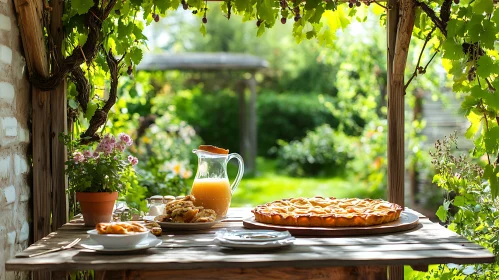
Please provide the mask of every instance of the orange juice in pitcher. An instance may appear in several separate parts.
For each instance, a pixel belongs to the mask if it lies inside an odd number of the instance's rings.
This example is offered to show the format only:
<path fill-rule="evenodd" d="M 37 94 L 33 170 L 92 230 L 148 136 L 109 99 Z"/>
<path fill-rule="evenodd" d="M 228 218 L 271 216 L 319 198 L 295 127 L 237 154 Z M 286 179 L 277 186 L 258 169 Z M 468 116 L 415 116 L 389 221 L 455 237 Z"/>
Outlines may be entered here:
<path fill-rule="evenodd" d="M 198 165 L 195 179 L 192 186 L 191 193 L 195 198 L 194 204 L 209 209 L 213 209 L 217 215 L 217 219 L 221 219 L 225 217 L 229 208 L 232 194 L 238 185 L 244 173 L 244 165 L 242 157 L 237 153 L 228 154 L 228 150 L 222 149 L 212 146 L 201 145 L 198 150 L 192 150 L 198 157 Z M 226 169 L 228 161 L 235 157 L 239 162 L 239 168 L 237 176 L 232 185 L 229 182 Z"/>
<path fill-rule="evenodd" d="M 228 208 L 230 204 L 232 194 L 230 186 L 228 179 L 212 179 L 209 178 L 205 179 L 196 179 L 192 186 L 191 193 L 196 199 L 195 204 L 199 206 L 203 206 L 204 208 L 213 209 L 217 213 L 217 217 L 223 217 L 226 215 Z"/>

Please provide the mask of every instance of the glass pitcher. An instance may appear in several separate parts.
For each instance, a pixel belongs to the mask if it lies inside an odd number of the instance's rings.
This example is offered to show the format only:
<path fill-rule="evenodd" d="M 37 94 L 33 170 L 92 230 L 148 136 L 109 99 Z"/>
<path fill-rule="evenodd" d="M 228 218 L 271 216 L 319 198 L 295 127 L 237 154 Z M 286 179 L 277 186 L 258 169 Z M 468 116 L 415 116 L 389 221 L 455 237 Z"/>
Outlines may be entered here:
<path fill-rule="evenodd" d="M 239 184 L 242 178 L 244 171 L 244 163 L 242 158 L 238 153 L 224 154 L 220 154 L 212 153 L 207 151 L 194 149 L 193 151 L 198 157 L 198 165 L 196 175 L 192 186 L 191 193 L 195 198 L 195 205 L 214 210 L 217 215 L 217 220 L 225 217 L 230 205 L 232 194 Z M 239 167 L 237 175 L 231 186 L 229 182 L 227 172 L 227 163 L 233 158 L 237 159 L 239 163 Z"/>

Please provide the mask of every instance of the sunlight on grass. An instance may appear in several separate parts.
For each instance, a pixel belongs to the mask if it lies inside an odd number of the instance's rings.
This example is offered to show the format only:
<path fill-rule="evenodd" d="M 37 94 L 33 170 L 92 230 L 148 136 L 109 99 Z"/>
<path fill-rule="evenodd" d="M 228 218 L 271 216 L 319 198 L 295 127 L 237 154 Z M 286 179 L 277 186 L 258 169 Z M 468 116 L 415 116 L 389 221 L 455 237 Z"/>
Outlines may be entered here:
<path fill-rule="evenodd" d="M 277 173 L 277 168 L 274 161 L 266 159 L 258 158 L 258 172 L 257 176 L 251 177 L 243 177 L 241 183 L 233 196 L 231 206 L 235 207 L 248 206 L 253 206 L 284 198 L 297 197 L 329 196 L 341 198 L 346 197 L 373 197 L 364 185 L 349 182 L 348 179 L 340 177 L 324 178 L 303 178 L 291 177 Z M 229 178 L 233 179 L 237 170 L 235 166 L 228 166 Z"/>

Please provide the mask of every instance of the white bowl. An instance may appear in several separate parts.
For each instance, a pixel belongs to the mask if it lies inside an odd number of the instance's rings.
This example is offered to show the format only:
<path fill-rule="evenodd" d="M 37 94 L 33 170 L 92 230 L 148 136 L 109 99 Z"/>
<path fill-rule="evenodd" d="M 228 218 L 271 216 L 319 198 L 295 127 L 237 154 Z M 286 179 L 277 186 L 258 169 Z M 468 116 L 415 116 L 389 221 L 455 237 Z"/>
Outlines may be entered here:
<path fill-rule="evenodd" d="M 148 236 L 149 231 L 141 232 L 136 232 L 125 234 L 99 234 L 96 229 L 87 231 L 91 239 L 95 241 L 97 244 L 101 245 L 105 248 L 115 249 L 120 248 L 124 248 L 133 247 L 140 243 L 144 239 Z"/>

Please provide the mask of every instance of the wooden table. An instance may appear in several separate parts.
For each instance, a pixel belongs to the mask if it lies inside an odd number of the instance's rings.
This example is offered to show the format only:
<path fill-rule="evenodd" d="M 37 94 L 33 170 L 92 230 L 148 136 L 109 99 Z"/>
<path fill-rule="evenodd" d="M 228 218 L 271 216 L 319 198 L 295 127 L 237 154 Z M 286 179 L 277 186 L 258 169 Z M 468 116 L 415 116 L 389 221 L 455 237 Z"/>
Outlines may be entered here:
<path fill-rule="evenodd" d="M 96 270 L 96 279 L 285 279 L 387 279 L 387 265 L 410 265 L 419 270 L 425 270 L 429 264 L 454 263 L 458 264 L 491 263 L 495 260 L 494 255 L 484 248 L 467 240 L 453 232 L 437 224 L 433 223 L 420 214 L 420 224 L 416 229 L 404 232 L 372 236 L 348 237 L 298 237 L 293 246 L 267 251 L 254 251 L 234 250 L 213 245 L 214 233 L 222 228 L 242 229 L 241 219 L 252 215 L 247 208 L 235 208 L 230 210 L 228 219 L 218 224 L 213 229 L 193 232 L 164 232 L 162 238 L 163 244 L 156 248 L 134 255 L 102 255 L 80 248 L 72 249 L 31 258 L 14 258 L 6 262 L 6 269 L 12 271 L 51 271 L 53 278 L 64 277 L 68 271 L 83 270 Z M 81 223 L 69 223 L 34 244 L 17 256 L 30 254 L 57 247 L 68 243 L 78 237 L 87 238 L 86 230 Z"/>

